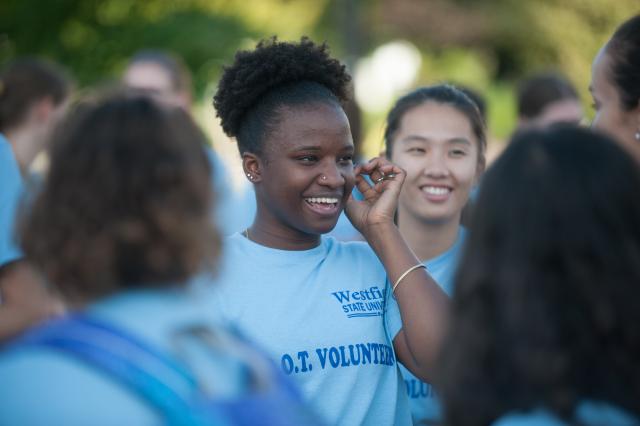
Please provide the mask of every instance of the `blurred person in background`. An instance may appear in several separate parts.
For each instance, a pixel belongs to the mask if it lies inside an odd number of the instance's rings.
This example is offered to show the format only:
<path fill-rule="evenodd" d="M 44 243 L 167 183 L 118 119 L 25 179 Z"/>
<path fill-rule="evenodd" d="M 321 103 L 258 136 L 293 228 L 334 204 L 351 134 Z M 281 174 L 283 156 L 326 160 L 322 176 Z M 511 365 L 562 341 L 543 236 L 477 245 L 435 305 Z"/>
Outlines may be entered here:
<path fill-rule="evenodd" d="M 485 174 L 458 273 L 455 279 L 452 319 L 441 358 L 438 383 L 445 414 L 445 424 L 455 426 L 480 425 L 518 426 L 609 425 L 640 425 L 640 311 L 637 306 L 640 285 L 640 170 L 629 155 L 609 138 L 579 127 L 561 126 L 540 130 L 530 130 L 517 134 L 501 156 Z"/>
<path fill-rule="evenodd" d="M 181 59 L 175 55 L 159 50 L 143 50 L 133 55 L 123 74 L 122 80 L 127 86 L 144 91 L 160 101 L 183 109 L 190 113 L 192 104 L 192 83 L 191 74 Z M 214 172 L 212 177 L 213 187 L 216 192 L 217 204 L 215 220 L 220 230 L 225 236 L 246 228 L 250 224 L 255 212 L 255 201 L 251 187 L 240 191 L 235 191 L 228 170 L 219 156 L 207 142 L 206 151 Z"/>
<path fill-rule="evenodd" d="M 71 84 L 64 71 L 54 64 L 35 58 L 20 58 L 9 64 L 2 72 L 0 90 L 0 130 L 4 136 L 6 142 L 10 144 L 22 175 L 26 177 L 29 173 L 30 166 L 38 154 L 44 150 L 52 130 L 64 114 L 71 89 Z"/>
<path fill-rule="evenodd" d="M 140 425 L 163 424 L 205 425 L 266 424 L 291 425 L 313 423 L 299 403 L 299 395 L 283 381 L 280 372 L 247 344 L 219 326 L 185 285 L 194 273 L 216 266 L 221 240 L 209 217 L 213 201 L 210 179 L 211 167 L 204 151 L 204 136 L 184 111 L 159 104 L 147 96 L 128 93 L 85 102 L 58 129 L 51 150 L 51 166 L 43 188 L 37 196 L 22 229 L 24 252 L 68 300 L 70 314 L 31 330 L 0 351 L 0 424 L 131 424 Z"/>
<path fill-rule="evenodd" d="M 133 55 L 128 64 L 123 74 L 123 80 L 126 85 L 147 93 L 153 96 L 159 101 L 181 108 L 187 112 L 191 112 L 192 102 L 192 81 L 190 72 L 184 63 L 176 56 L 164 51 L 156 50 L 143 50 Z"/>
<path fill-rule="evenodd" d="M 554 72 L 546 72 L 530 76 L 519 83 L 517 89 L 518 128 L 543 127 L 557 123 L 579 124 L 583 117 L 583 109 L 577 93 L 573 85 L 563 76 Z"/>
<path fill-rule="evenodd" d="M 70 84 L 63 71 L 53 64 L 34 58 L 21 58 L 7 65 L 0 74 L 0 341 L 5 339 L 46 318 L 62 311 L 62 304 L 52 292 L 47 289 L 41 277 L 35 272 L 18 247 L 15 232 L 20 200 L 25 196 L 25 183 L 30 180 L 30 167 L 34 159 L 44 148 L 54 126 L 64 113 L 68 96 L 71 89 Z"/>
<path fill-rule="evenodd" d="M 484 170 L 486 142 L 484 121 L 479 110 L 472 100 L 461 91 L 450 85 L 437 85 L 416 89 L 399 99 L 388 114 L 385 135 L 387 157 L 406 171 L 407 176 L 400 193 L 396 218 L 400 231 L 413 251 L 426 267 L 432 277 L 449 296 L 453 290 L 453 279 L 466 236 L 466 230 L 461 224 L 462 211 L 469 199 L 471 190 L 477 183 Z M 409 397 L 414 425 L 438 424 L 442 421 L 439 404 L 432 386 L 422 381 L 401 366 Z"/>
<path fill-rule="evenodd" d="M 593 62 L 591 83 L 589 89 L 592 95 L 594 103 L 595 115 L 592 126 L 608 133 L 632 153 L 634 157 L 640 161 L 640 15 L 636 15 L 625 22 L 618 27 L 611 38 L 600 50 Z"/>

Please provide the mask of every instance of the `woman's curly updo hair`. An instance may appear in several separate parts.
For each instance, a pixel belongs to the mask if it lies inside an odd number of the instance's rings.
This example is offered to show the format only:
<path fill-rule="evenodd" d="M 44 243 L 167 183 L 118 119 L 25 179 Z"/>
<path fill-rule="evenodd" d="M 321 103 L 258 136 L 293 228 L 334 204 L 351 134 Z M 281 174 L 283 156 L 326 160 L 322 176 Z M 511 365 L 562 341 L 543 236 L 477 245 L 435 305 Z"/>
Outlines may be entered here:
<path fill-rule="evenodd" d="M 343 64 L 329 56 L 327 44 L 317 45 L 305 36 L 297 43 L 279 41 L 274 37 L 259 42 L 254 50 L 237 52 L 233 65 L 225 68 L 213 101 L 214 106 L 226 134 L 237 139 L 240 153 L 247 152 L 261 153 L 263 140 L 278 123 L 278 116 L 283 108 L 318 102 L 331 102 L 340 104 L 348 99 L 350 93 L 349 86 L 351 79 Z"/>
<path fill-rule="evenodd" d="M 204 149 L 205 137 L 187 114 L 179 109 L 162 106 L 149 98 L 138 94 L 113 93 L 104 98 L 87 100 L 80 104 L 54 132 L 50 150 L 51 165 L 43 188 L 34 201 L 22 226 L 22 243 L 25 253 L 71 303 L 85 303 L 127 288 L 169 286 L 178 285 L 205 266 L 213 266 L 219 247 L 219 237 L 211 222 L 212 190 L 210 184 L 210 167 Z"/>

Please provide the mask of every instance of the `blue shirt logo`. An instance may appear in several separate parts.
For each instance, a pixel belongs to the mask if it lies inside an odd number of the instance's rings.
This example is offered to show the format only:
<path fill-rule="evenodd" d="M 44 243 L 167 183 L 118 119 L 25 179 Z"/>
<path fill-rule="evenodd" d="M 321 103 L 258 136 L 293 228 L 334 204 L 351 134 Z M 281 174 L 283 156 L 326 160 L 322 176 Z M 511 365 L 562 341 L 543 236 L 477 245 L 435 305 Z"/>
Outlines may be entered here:
<path fill-rule="evenodd" d="M 366 290 L 351 291 L 349 290 L 341 290 L 331 293 L 341 305 L 343 311 L 348 318 L 363 317 L 373 317 L 382 316 L 384 311 L 384 306 L 385 300 L 383 291 L 377 286 L 373 286 Z"/>

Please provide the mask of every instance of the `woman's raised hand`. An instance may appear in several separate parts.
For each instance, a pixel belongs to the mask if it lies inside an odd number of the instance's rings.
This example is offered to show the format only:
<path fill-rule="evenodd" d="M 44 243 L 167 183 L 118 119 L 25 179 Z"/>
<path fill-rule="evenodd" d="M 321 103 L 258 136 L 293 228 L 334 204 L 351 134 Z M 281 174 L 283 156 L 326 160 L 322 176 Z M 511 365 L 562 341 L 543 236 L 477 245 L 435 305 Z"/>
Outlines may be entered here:
<path fill-rule="evenodd" d="M 368 239 L 367 234 L 380 225 L 393 225 L 399 194 L 406 175 L 405 171 L 382 157 L 376 157 L 367 163 L 356 167 L 355 171 L 357 188 L 364 195 L 364 200 L 360 201 L 352 197 L 348 201 L 345 211 L 352 224 Z M 369 176 L 371 183 L 364 176 Z"/>

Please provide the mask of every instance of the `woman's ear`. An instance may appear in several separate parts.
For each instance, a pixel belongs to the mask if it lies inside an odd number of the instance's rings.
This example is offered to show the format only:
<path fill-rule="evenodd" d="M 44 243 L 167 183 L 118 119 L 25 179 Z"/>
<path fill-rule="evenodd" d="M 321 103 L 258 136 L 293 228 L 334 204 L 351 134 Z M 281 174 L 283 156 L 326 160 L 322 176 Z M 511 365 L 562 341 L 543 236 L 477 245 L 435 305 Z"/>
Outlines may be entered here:
<path fill-rule="evenodd" d="M 255 184 L 261 182 L 261 170 L 262 172 L 261 162 L 260 158 L 256 155 L 247 151 L 242 154 L 243 170 L 245 175 L 250 182 Z"/>

